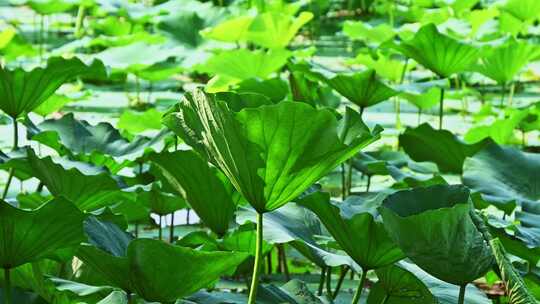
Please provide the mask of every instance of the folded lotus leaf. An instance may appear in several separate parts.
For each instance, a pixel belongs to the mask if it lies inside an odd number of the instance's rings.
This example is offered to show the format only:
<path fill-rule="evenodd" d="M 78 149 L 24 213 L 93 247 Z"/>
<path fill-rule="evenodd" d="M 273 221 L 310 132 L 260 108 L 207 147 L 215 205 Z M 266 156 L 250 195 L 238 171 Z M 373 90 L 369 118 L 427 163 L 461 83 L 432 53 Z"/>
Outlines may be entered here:
<path fill-rule="evenodd" d="M 480 232 L 475 225 L 470 215 L 472 204 L 469 197 L 469 191 L 466 187 L 459 185 L 437 185 L 429 187 L 400 191 L 388 196 L 380 209 L 385 225 L 389 234 L 412 261 L 427 272 L 444 281 L 461 286 L 471 282 L 484 274 L 493 266 L 494 260 L 491 250 Z"/>

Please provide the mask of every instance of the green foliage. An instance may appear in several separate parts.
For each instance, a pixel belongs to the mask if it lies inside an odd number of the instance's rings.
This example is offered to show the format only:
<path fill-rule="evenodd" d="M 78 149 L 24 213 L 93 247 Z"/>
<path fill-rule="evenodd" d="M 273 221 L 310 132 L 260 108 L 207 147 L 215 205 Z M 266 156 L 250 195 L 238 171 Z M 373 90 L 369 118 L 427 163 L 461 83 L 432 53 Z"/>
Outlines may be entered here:
<path fill-rule="evenodd" d="M 351 157 L 362 148 L 376 139 L 380 129 L 371 132 L 362 122 L 355 111 L 349 110 L 347 116 L 339 123 L 329 111 L 317 110 L 310 106 L 302 103 L 284 102 L 274 105 L 245 108 L 238 112 L 231 111 L 224 102 L 219 100 L 213 95 L 207 95 L 197 90 L 193 95 L 185 97 L 179 105 L 177 111 L 167 114 L 164 119 L 164 123 L 225 173 L 235 187 L 257 211 L 262 213 L 276 209 L 293 199 L 340 163 Z"/>

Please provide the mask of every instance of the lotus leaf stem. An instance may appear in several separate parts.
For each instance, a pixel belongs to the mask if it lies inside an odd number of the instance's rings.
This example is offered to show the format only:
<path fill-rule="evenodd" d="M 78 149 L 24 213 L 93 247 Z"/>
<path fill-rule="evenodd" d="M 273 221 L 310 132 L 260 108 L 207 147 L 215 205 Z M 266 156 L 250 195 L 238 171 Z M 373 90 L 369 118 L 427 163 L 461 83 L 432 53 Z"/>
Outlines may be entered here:
<path fill-rule="evenodd" d="M 75 37 L 77 38 L 81 38 L 82 36 L 82 28 L 85 16 L 85 7 L 83 3 L 82 2 L 79 6 L 77 14 L 76 22 L 75 27 Z"/>
<path fill-rule="evenodd" d="M 4 268 L 4 286 L 3 291 L 4 289 L 4 294 L 5 304 L 12 304 L 12 293 L 11 284 L 10 269 L 8 268 Z"/>
<path fill-rule="evenodd" d="M 319 283 L 317 295 L 320 296 L 322 295 L 323 288 L 325 280 L 326 267 L 321 267 L 321 270 Z"/>
<path fill-rule="evenodd" d="M 440 100 L 439 105 L 440 105 L 439 110 L 439 129 L 442 129 L 443 127 L 444 106 L 444 99 L 445 89 L 443 88 L 441 88 Z"/>
<path fill-rule="evenodd" d="M 18 147 L 18 141 L 19 143 L 18 134 L 18 123 L 15 117 L 12 118 L 13 124 L 13 145 L 12 150 L 15 151 Z M 2 200 L 5 200 L 9 191 L 9 189 L 13 179 L 15 171 L 14 168 L 10 168 L 9 173 L 8 179 L 5 186 L 2 196 Z"/>
<path fill-rule="evenodd" d="M 340 276 L 338 280 L 337 284 L 332 296 L 332 299 L 336 299 L 337 295 L 338 295 L 341 288 L 343 282 L 348 271 L 349 271 L 349 267 L 345 266 L 341 268 L 341 271 Z"/>
<path fill-rule="evenodd" d="M 327 293 L 329 297 L 332 295 L 332 289 L 331 285 L 332 273 L 332 267 L 327 267 L 326 280 L 326 285 Z"/>
<path fill-rule="evenodd" d="M 466 285 L 461 285 L 463 286 L 460 286 L 459 296 L 458 300 L 458 304 L 463 304 L 464 302 L 465 297 Z"/>
<path fill-rule="evenodd" d="M 174 239 L 174 214 L 176 213 L 172 212 L 171 215 L 170 229 L 170 233 L 169 238 L 170 243 L 173 243 Z"/>
<path fill-rule="evenodd" d="M 351 303 L 353 304 L 357 304 L 359 301 L 361 297 L 362 292 L 364 287 L 367 275 L 367 271 L 366 270 L 362 270 L 361 278 L 357 289 L 354 295 L 353 299 Z"/>
<path fill-rule="evenodd" d="M 255 258 L 253 270 L 253 274 L 250 288 L 249 293 L 249 297 L 248 304 L 255 304 L 256 302 L 257 291 L 259 283 L 260 266 L 262 258 L 263 231 L 263 213 L 257 213 L 257 218 L 256 241 L 256 245 Z"/>

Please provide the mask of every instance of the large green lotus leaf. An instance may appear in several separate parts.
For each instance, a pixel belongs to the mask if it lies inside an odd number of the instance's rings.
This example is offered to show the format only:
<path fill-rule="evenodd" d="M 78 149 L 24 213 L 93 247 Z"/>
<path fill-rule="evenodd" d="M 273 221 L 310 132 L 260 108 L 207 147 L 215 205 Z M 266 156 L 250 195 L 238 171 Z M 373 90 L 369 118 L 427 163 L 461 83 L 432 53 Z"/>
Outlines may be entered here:
<path fill-rule="evenodd" d="M 128 301 L 127 296 L 124 292 L 120 291 L 114 291 L 111 293 L 106 297 L 97 303 L 98 304 L 129 304 Z"/>
<path fill-rule="evenodd" d="M 94 57 L 102 61 L 105 65 L 114 69 L 136 73 L 144 70 L 157 63 L 165 61 L 172 57 L 178 57 L 181 53 L 179 49 L 171 47 L 165 47 L 164 45 L 160 44 L 141 42 L 137 42 L 124 46 L 112 47 L 94 55 Z"/>
<path fill-rule="evenodd" d="M 27 4 L 33 10 L 37 13 L 41 15 L 50 15 L 65 12 L 73 8 L 79 2 L 72 0 L 31 0 L 27 1 L 11 1 L 20 4 Z"/>
<path fill-rule="evenodd" d="M 369 24 L 362 21 L 346 21 L 343 25 L 343 33 L 351 39 L 363 41 L 367 44 L 376 46 L 393 38 L 396 34 L 394 30 L 390 25 L 386 23 L 382 23 L 376 26 L 372 26 Z"/>
<path fill-rule="evenodd" d="M 66 59 L 55 57 L 49 59 L 45 68 L 38 67 L 29 71 L 19 68 L 12 70 L 5 67 L 0 67 L 0 109 L 13 118 L 32 111 L 44 102 L 63 84 L 73 78 L 79 76 L 87 76 L 104 77 L 106 73 L 103 63 L 99 61 L 95 61 L 90 65 L 86 65 L 77 58 Z"/>
<path fill-rule="evenodd" d="M 158 240 L 144 239 L 138 239 L 130 242 L 125 256 L 116 256 L 90 245 L 82 245 L 77 254 L 81 260 L 106 278 L 110 284 L 122 288 L 123 290 L 136 293 L 147 301 L 169 303 L 193 293 L 202 288 L 207 286 L 219 278 L 221 274 L 234 268 L 246 259 L 247 255 L 243 253 L 231 252 L 205 252 L 177 246 L 170 245 Z"/>
<path fill-rule="evenodd" d="M 466 159 L 463 168 L 463 183 L 472 189 L 485 195 L 488 200 L 500 200 L 510 201 L 514 200 L 519 203 L 530 202 L 536 203 L 540 198 L 540 155 L 523 152 L 513 148 L 499 146 L 492 143 L 471 157 Z"/>
<path fill-rule="evenodd" d="M 441 77 L 446 78 L 453 74 L 463 72 L 469 68 L 478 58 L 479 54 L 479 50 L 474 47 L 456 40 L 439 32 L 434 24 L 430 23 L 422 27 L 411 40 L 401 42 L 400 44 L 392 43 L 389 45 L 394 48 L 406 56 L 413 59 Z"/>
<path fill-rule="evenodd" d="M 32 151 L 27 158 L 32 169 L 34 176 L 40 180 L 54 196 L 63 196 L 71 201 L 80 209 L 84 211 L 92 211 L 116 203 L 118 198 L 126 194 L 120 191 L 118 183 L 107 173 L 85 164 L 63 160 L 59 163 L 54 162 L 51 157 L 39 159 Z"/>
<path fill-rule="evenodd" d="M 201 219 L 205 225 L 218 235 L 222 236 L 227 232 L 229 225 L 233 219 L 236 208 L 236 204 L 233 200 L 233 187 L 219 171 L 211 166 L 203 159 L 193 151 L 178 151 L 174 152 L 163 152 L 159 154 L 154 154 L 149 158 L 159 171 L 162 178 L 167 182 L 176 190 L 178 194 L 182 195 Z"/>
<path fill-rule="evenodd" d="M 238 84 L 237 88 L 234 89 L 238 93 L 254 93 L 263 95 L 269 98 L 274 103 L 284 100 L 289 92 L 289 87 L 287 82 L 278 77 L 265 80 L 253 79 L 249 79 L 245 80 Z"/>
<path fill-rule="evenodd" d="M 374 105 L 390 98 L 398 94 L 398 92 L 388 86 L 378 79 L 374 70 L 368 70 L 363 72 L 357 73 L 351 75 L 339 74 L 330 78 L 323 78 L 331 87 L 348 100 L 362 108 L 368 107 Z"/>
<path fill-rule="evenodd" d="M 247 79 L 254 78 L 260 78 L 264 79 L 269 77 L 273 73 L 279 71 L 286 63 L 291 54 L 289 51 L 282 49 L 263 51 L 262 50 L 252 51 L 245 49 L 236 49 L 223 51 L 211 57 L 203 64 L 197 67 L 199 71 L 215 76 L 209 83 L 207 89 L 213 92 L 226 91 L 229 85 L 235 84 Z"/>
<path fill-rule="evenodd" d="M 296 35 L 300 28 L 310 21 L 313 17 L 312 12 L 301 12 L 297 18 L 287 14 L 274 12 L 266 12 L 256 16 L 251 23 L 246 33 L 246 38 L 247 40 L 264 48 L 275 49 L 281 49 L 286 48 Z"/>
<path fill-rule="evenodd" d="M 426 285 L 433 296 L 437 299 L 436 303 L 443 304 L 453 304 L 458 303 L 458 296 L 460 287 L 440 280 L 432 276 L 414 264 L 406 261 L 401 261 L 398 265 L 403 269 L 413 274 Z M 464 303 L 471 304 L 491 304 L 492 302 L 483 291 L 479 289 L 473 284 L 469 284 L 466 288 L 465 299 Z"/>
<path fill-rule="evenodd" d="M 495 48 L 491 46 L 483 50 L 478 64 L 475 66 L 474 70 L 484 75 L 501 84 L 506 84 L 512 81 L 517 74 L 531 61 L 535 59 L 539 54 L 540 48 L 536 45 L 530 44 L 524 41 L 519 41 L 512 39 L 502 45 Z"/>
<path fill-rule="evenodd" d="M 334 267 L 347 265 L 355 269 L 359 270 L 356 264 L 350 257 L 332 252 L 317 243 L 315 236 L 324 236 L 328 235 L 323 231 L 323 225 L 313 212 L 294 203 L 291 203 L 264 215 L 263 227 L 264 239 L 270 243 L 289 243 L 304 256 L 322 268 L 329 266 Z M 256 212 L 252 209 L 242 208 L 237 214 L 237 222 L 242 225 L 247 221 L 256 222 Z"/>
<path fill-rule="evenodd" d="M 539 17 L 540 13 L 540 3 L 535 0 L 508 0 L 505 5 L 501 7 L 501 10 L 507 12 L 513 16 L 513 17 L 518 19 L 522 21 L 530 21 L 535 19 Z"/>
<path fill-rule="evenodd" d="M 381 303 L 392 304 L 435 304 L 439 303 L 435 297 L 431 293 L 424 283 L 412 273 L 398 265 L 392 265 L 376 270 L 378 281 L 374 284 L 370 290 L 367 302 L 367 304 L 377 304 Z"/>
<path fill-rule="evenodd" d="M 119 160 L 133 160 L 141 156 L 146 148 L 159 144 L 165 133 L 160 133 L 152 138 L 141 136 L 137 136 L 130 141 L 123 137 L 118 130 L 108 123 L 102 122 L 96 125 L 92 125 L 84 120 L 76 120 L 72 112 L 59 119 L 53 119 L 45 120 L 36 127 L 29 129 L 33 139 L 58 151 L 59 153 L 90 154 L 94 152 L 99 152 L 100 154 L 109 155 Z"/>
<path fill-rule="evenodd" d="M 479 125 L 469 129 L 465 135 L 464 140 L 469 143 L 476 143 L 489 138 L 499 144 L 508 144 L 510 141 L 515 139 L 514 132 L 520 124 L 527 117 L 528 113 L 527 111 L 516 111 L 508 117 L 495 120 L 488 125 Z"/>
<path fill-rule="evenodd" d="M 85 217 L 73 204 L 62 198 L 57 198 L 47 203 L 38 209 L 31 211 L 27 211 L 16 208 L 4 201 L 0 201 L 0 220 L 2 229 L 0 229 L 0 266 L 3 268 L 12 268 L 50 256 L 54 251 L 78 245 L 82 241 L 84 240 L 83 223 Z"/>
<path fill-rule="evenodd" d="M 437 185 L 428 187 L 399 191 L 387 197 L 380 209 L 387 230 L 392 238 L 409 258 L 420 267 L 432 275 L 447 282 L 461 286 L 471 282 L 486 273 L 493 265 L 493 256 L 481 233 L 475 225 L 470 215 L 472 207 L 469 196 L 469 191 L 466 187 L 458 185 L 451 186 L 445 185 Z"/>
<path fill-rule="evenodd" d="M 84 230 L 88 238 L 88 242 L 92 245 L 107 252 L 108 253 L 118 257 L 125 256 L 127 252 L 127 248 L 129 244 L 133 239 L 131 235 L 122 230 L 119 226 L 110 221 L 101 220 L 94 216 L 89 216 L 84 222 Z"/>
<path fill-rule="evenodd" d="M 154 108 L 148 110 L 143 112 L 139 112 L 128 110 L 124 111 L 120 116 L 116 127 L 120 130 L 126 131 L 132 134 L 137 134 L 149 130 L 159 130 L 162 128 L 161 121 L 162 113 Z"/>
<path fill-rule="evenodd" d="M 195 91 L 193 95 L 186 95 L 180 104 L 178 112 L 171 112 L 164 117 L 164 123 L 203 155 L 208 156 L 211 162 L 221 169 L 235 187 L 257 211 L 262 213 L 276 209 L 292 200 L 342 162 L 348 159 L 362 148 L 377 139 L 381 129 L 377 128 L 372 132 L 362 122 L 359 114 L 349 109 L 340 123 L 329 110 L 318 110 L 304 103 L 292 102 L 282 102 L 277 104 L 244 109 L 238 112 L 231 111 L 224 102 L 217 100 L 214 95 L 207 95 L 201 91 Z"/>
<path fill-rule="evenodd" d="M 201 36 L 207 39 L 211 39 L 226 42 L 237 42 L 246 40 L 246 33 L 254 18 L 255 17 L 249 16 L 240 16 L 225 21 L 213 26 L 200 31 Z"/>
<path fill-rule="evenodd" d="M 376 210 L 377 201 L 369 202 L 360 200 L 356 197 L 350 197 L 342 203 L 334 203 L 330 201 L 330 197 L 328 193 L 317 192 L 298 200 L 298 204 L 314 212 L 320 219 L 328 231 L 334 238 L 343 250 L 357 263 L 361 266 L 364 271 L 375 269 L 389 265 L 404 258 L 403 252 L 397 246 L 390 238 L 384 227 L 382 222 L 376 220 L 378 213 Z"/>
<path fill-rule="evenodd" d="M 473 144 L 467 144 L 461 141 L 457 136 L 446 130 L 435 130 L 427 122 L 415 128 L 407 128 L 405 132 L 399 136 L 399 144 L 412 159 L 416 161 L 430 161 L 436 163 L 439 168 L 442 172 L 461 173 L 465 158 L 473 155 L 487 145 L 488 141 L 486 140 Z"/>
<path fill-rule="evenodd" d="M 137 201 L 141 204 L 146 206 L 153 212 L 159 215 L 163 216 L 185 208 L 187 207 L 186 202 L 182 197 L 168 193 L 164 192 L 158 187 L 154 184 L 149 191 L 140 191 L 137 196 Z"/>

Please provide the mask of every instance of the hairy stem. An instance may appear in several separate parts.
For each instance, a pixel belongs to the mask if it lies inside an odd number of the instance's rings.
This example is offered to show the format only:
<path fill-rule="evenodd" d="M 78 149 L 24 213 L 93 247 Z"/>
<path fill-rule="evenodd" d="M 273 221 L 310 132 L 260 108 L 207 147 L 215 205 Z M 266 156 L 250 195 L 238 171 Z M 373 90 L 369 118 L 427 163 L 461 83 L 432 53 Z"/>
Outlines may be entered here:
<path fill-rule="evenodd" d="M 255 304 L 256 302 L 257 291 L 259 283 L 259 279 L 260 267 L 262 255 L 263 231 L 263 213 L 257 213 L 257 224 L 256 245 L 255 258 L 253 270 L 253 274 L 249 293 L 249 297 L 248 304 Z"/>

